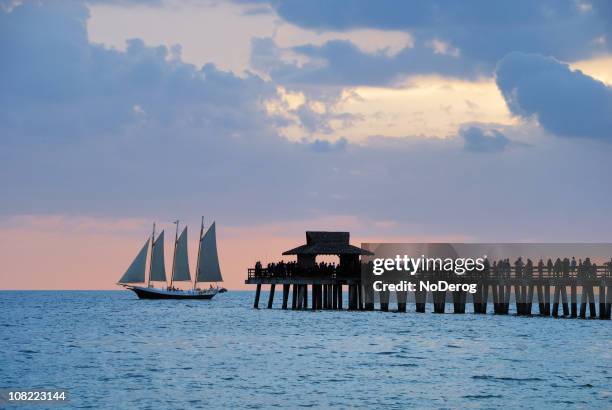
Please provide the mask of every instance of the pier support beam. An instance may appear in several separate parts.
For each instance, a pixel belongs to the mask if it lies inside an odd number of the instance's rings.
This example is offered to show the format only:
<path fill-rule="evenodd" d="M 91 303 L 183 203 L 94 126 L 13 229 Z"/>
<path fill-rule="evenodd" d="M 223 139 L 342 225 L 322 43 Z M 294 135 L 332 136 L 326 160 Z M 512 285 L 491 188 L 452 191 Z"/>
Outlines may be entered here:
<path fill-rule="evenodd" d="M 543 288 L 541 284 L 538 284 L 537 287 L 538 304 L 539 310 L 539 314 L 544 316 L 545 312 L 545 308 L 544 295 Z"/>
<path fill-rule="evenodd" d="M 543 313 L 547 316 L 551 316 L 551 296 L 550 287 L 547 283 L 544 288 L 545 306 L 545 313 Z"/>
<path fill-rule="evenodd" d="M 557 285 L 554 290 L 553 306 L 552 311 L 552 316 L 556 318 L 558 315 L 559 302 L 560 294 L 560 287 Z"/>
<path fill-rule="evenodd" d="M 611 319 L 612 311 L 612 286 L 608 285 L 607 287 L 606 298 L 606 319 L 610 320 Z"/>
<path fill-rule="evenodd" d="M 369 311 L 373 311 L 374 309 L 374 295 L 375 293 L 372 287 L 372 285 L 373 284 L 369 283 L 364 286 L 364 310 Z"/>
<path fill-rule="evenodd" d="M 338 285 L 331 285 L 332 291 L 332 296 L 331 294 L 332 300 L 332 309 L 334 309 L 334 310 L 338 309 L 338 304 L 337 295 L 338 293 L 337 289 Z"/>
<path fill-rule="evenodd" d="M 466 292 L 462 291 L 455 291 L 452 293 L 454 308 L 453 313 L 460 314 L 464 314 L 465 310 Z"/>
<path fill-rule="evenodd" d="M 506 285 L 504 291 L 504 299 L 502 309 L 502 314 L 506 314 L 506 316 L 509 312 L 510 299 L 511 289 L 511 285 Z"/>
<path fill-rule="evenodd" d="M 290 289 L 290 285 L 288 284 L 283 284 L 283 296 L 282 309 L 285 310 L 287 309 L 289 293 Z"/>
<path fill-rule="evenodd" d="M 344 309 L 343 308 L 343 289 L 342 291 L 343 286 L 344 285 L 341 284 L 337 285 L 337 308 L 340 310 Z"/>
<path fill-rule="evenodd" d="M 521 286 L 515 284 L 514 286 L 514 290 L 515 306 L 517 315 L 522 315 L 522 303 Z"/>
<path fill-rule="evenodd" d="M 489 285 L 487 284 L 477 285 L 477 292 L 472 296 L 473 302 L 474 313 L 483 314 L 487 314 L 487 308 L 489 289 Z"/>
<path fill-rule="evenodd" d="M 577 315 L 577 286 L 574 282 L 571 286 L 570 290 L 571 294 L 570 293 L 571 311 L 571 317 L 576 319 Z"/>
<path fill-rule="evenodd" d="M 606 303 L 605 305 L 606 297 L 606 291 L 603 280 L 599 287 L 599 318 L 602 319 L 606 319 Z"/>
<path fill-rule="evenodd" d="M 298 291 L 299 285 L 295 284 L 293 284 L 292 303 L 292 309 L 295 310 L 297 309 L 298 301 Z"/>
<path fill-rule="evenodd" d="M 489 284 L 485 284 L 484 287 L 483 294 L 483 298 L 482 313 L 485 314 L 487 313 L 487 309 L 489 297 Z"/>
<path fill-rule="evenodd" d="M 594 295 L 594 288 L 592 285 L 588 287 L 589 298 L 589 302 L 590 318 L 596 318 L 597 316 L 596 307 L 596 303 Z"/>
<path fill-rule="evenodd" d="M 435 291 L 437 292 L 433 292 L 434 304 L 434 313 L 441 313 L 441 314 L 445 313 L 446 293 L 445 291 Z"/>
<path fill-rule="evenodd" d="M 497 284 L 493 284 L 492 287 L 493 300 L 494 310 L 494 314 L 499 314 L 500 309 L 499 294 L 498 290 L 499 286 Z"/>
<path fill-rule="evenodd" d="M 390 292 L 388 291 L 381 291 L 380 293 L 379 291 L 380 305 L 380 310 L 384 312 L 386 312 L 389 310 L 389 306 Z"/>
<path fill-rule="evenodd" d="M 594 293 L 593 286 L 589 284 L 590 285 L 583 285 L 582 288 L 581 306 L 580 313 L 580 318 L 586 318 L 586 305 L 588 301 L 590 313 L 590 318 L 596 318 L 596 306 L 594 297 Z"/>
<path fill-rule="evenodd" d="M 514 291 L 515 303 L 517 315 L 522 315 L 523 313 L 523 304 L 522 285 L 521 287 L 518 283 L 514 285 Z"/>
<path fill-rule="evenodd" d="M 426 302 L 427 298 L 427 291 L 424 291 L 419 290 L 415 291 L 415 302 L 416 312 L 419 313 L 425 313 Z"/>
<path fill-rule="evenodd" d="M 267 308 L 270 309 L 272 309 L 275 292 L 275 284 L 271 284 L 270 287 L 270 291 L 269 295 Z"/>
<path fill-rule="evenodd" d="M 256 293 L 254 303 L 254 308 L 257 309 L 258 309 L 260 296 L 261 290 L 261 284 L 257 284 L 256 289 Z"/>
<path fill-rule="evenodd" d="M 399 312 L 406 312 L 407 298 L 407 292 L 405 291 L 396 291 L 396 297 L 398 309 L 396 310 Z"/>
<path fill-rule="evenodd" d="M 526 309 L 525 314 L 527 315 L 531 315 L 532 313 L 533 298 L 534 290 L 534 286 L 530 284 L 527 288 L 527 297 L 525 309 Z"/>
<path fill-rule="evenodd" d="M 323 304 L 322 308 L 325 310 L 329 309 L 328 308 L 328 285 L 322 285 L 323 287 Z"/>
<path fill-rule="evenodd" d="M 556 285 L 555 288 L 553 308 L 553 312 L 552 313 L 553 317 L 558 317 L 559 303 L 559 298 L 561 295 L 561 300 L 563 307 L 563 316 L 569 316 L 569 309 L 567 297 L 567 293 L 565 285 Z"/>
<path fill-rule="evenodd" d="M 297 286 L 298 291 L 297 292 L 298 297 L 297 299 L 296 308 L 297 310 L 301 310 L 303 308 L 304 296 L 304 292 L 303 285 L 295 285 L 293 286 Z"/>
<path fill-rule="evenodd" d="M 363 287 L 361 283 L 360 282 L 357 286 L 357 294 L 358 310 L 364 310 L 364 294 Z"/>

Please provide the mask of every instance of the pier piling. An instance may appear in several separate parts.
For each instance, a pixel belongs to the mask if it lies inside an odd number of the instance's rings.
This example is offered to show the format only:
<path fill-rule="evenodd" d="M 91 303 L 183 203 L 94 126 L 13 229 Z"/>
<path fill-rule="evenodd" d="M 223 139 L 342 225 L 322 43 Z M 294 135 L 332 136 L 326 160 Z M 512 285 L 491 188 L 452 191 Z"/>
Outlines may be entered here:
<path fill-rule="evenodd" d="M 290 285 L 288 284 L 283 284 L 283 296 L 282 309 L 285 310 L 287 309 L 289 293 L 290 289 Z"/>
<path fill-rule="evenodd" d="M 254 304 L 254 308 L 257 309 L 258 309 L 259 302 L 261 289 L 261 284 L 257 284 L 256 291 L 255 299 Z"/>
<path fill-rule="evenodd" d="M 273 303 L 275 292 L 275 284 L 271 284 L 270 287 L 270 291 L 268 301 L 267 308 L 270 309 L 273 307 Z"/>
<path fill-rule="evenodd" d="M 571 312 L 570 314 L 572 318 L 576 318 L 577 316 L 577 288 L 576 284 L 572 284 L 570 288 L 571 295 L 570 293 Z"/>

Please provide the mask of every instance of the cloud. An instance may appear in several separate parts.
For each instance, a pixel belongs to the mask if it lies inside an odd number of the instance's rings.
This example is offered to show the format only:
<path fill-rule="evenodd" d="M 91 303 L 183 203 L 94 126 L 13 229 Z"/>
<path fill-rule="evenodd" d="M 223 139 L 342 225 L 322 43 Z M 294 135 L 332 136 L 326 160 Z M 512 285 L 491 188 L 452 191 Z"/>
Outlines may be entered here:
<path fill-rule="evenodd" d="M 325 140 L 316 139 L 316 140 L 308 144 L 311 150 L 320 153 L 337 152 L 345 151 L 348 145 L 348 142 L 346 138 L 341 138 L 336 141 L 332 142 Z"/>
<path fill-rule="evenodd" d="M 275 0 L 270 3 L 282 19 L 291 23 L 314 30 L 347 30 L 365 28 L 408 31 L 421 41 L 436 40 L 456 46 L 468 60 L 493 63 L 511 51 L 536 52 L 555 56 L 564 60 L 574 60 L 591 55 L 594 51 L 609 50 L 610 45 L 595 44 L 593 40 L 610 32 L 611 16 L 605 0 L 591 2 L 592 8 L 581 7 L 581 3 L 573 0 L 558 1 L 554 0 L 532 1 L 528 0 L 492 2 L 485 0 L 470 1 L 466 4 L 447 0 L 423 0 L 410 2 L 354 0 L 335 1 L 317 0 L 304 2 L 297 0 Z"/>
<path fill-rule="evenodd" d="M 497 130 L 485 130 L 481 128 L 473 126 L 462 129 L 460 132 L 460 137 L 464 139 L 464 148 L 466 151 L 477 152 L 502 152 L 509 145 L 510 141 L 507 137 Z"/>
<path fill-rule="evenodd" d="M 271 38 L 252 40 L 251 65 L 255 68 L 266 73 L 277 82 L 284 84 L 321 84 L 335 86 L 373 85 L 392 85 L 412 74 L 439 74 L 448 76 L 470 78 L 474 79 L 492 72 L 494 65 L 488 64 L 471 63 L 458 57 L 455 51 L 442 52 L 422 43 L 414 47 L 406 47 L 391 56 L 384 52 L 368 53 L 361 50 L 349 40 L 331 40 L 319 46 L 309 44 L 283 49 L 279 48 Z M 290 58 L 284 59 L 283 54 L 289 52 L 307 59 L 304 63 L 298 63 Z"/>
<path fill-rule="evenodd" d="M 526 118 L 534 116 L 545 129 L 558 136 L 612 140 L 612 88 L 578 70 L 572 71 L 568 65 L 551 58 L 533 54 L 511 53 L 500 61 L 496 70 L 496 82 L 504 97 L 509 108 L 513 114 Z"/>
<path fill-rule="evenodd" d="M 67 140 L 78 137 L 117 133 L 126 127 L 133 126 L 145 121 L 166 126 L 173 123 L 190 124 L 206 127 L 209 132 L 246 132 L 256 128 L 264 128 L 269 120 L 263 107 L 263 101 L 276 97 L 276 86 L 250 73 L 240 78 L 229 72 L 219 71 L 212 63 L 199 68 L 181 61 L 180 48 L 148 47 L 139 39 L 129 40 L 125 52 L 106 48 L 89 42 L 86 27 L 88 9 L 76 2 L 31 2 L 27 1 L 8 12 L 0 12 L 0 90 L 0 125 L 6 134 L 15 139 L 25 135 L 29 138 L 52 135 Z"/>
<path fill-rule="evenodd" d="M 269 2 L 283 20 L 303 28 L 319 32 L 353 31 L 366 29 L 403 31 L 410 35 L 411 44 L 390 55 L 381 51 L 372 53 L 364 52 L 350 38 L 331 40 L 318 45 L 308 43 L 288 48 L 279 48 L 272 39 L 260 39 L 253 42 L 251 64 L 282 84 L 316 84 L 345 86 L 366 85 L 393 85 L 410 75 L 433 74 L 469 79 L 492 75 L 497 62 L 507 54 L 515 51 L 551 55 L 563 61 L 576 61 L 611 51 L 610 29 L 612 22 L 609 3 L 596 1 L 588 4 L 575 1 L 531 0 L 489 2 L 485 0 L 471 1 L 466 4 L 443 0 L 400 2 L 385 0 L 374 2 L 365 0 L 349 1 L 307 1 L 279 0 Z"/>
<path fill-rule="evenodd" d="M 199 68 L 182 62 L 177 50 L 148 46 L 139 40 L 132 40 L 125 52 L 109 49 L 90 43 L 86 34 L 87 9 L 76 3 L 49 3 L 27 2 L 9 12 L 0 12 L 0 53 L 0 185 L 4 187 L 0 210 L 1 215 L 34 214 L 172 220 L 178 217 L 194 220 L 202 213 L 216 217 L 220 224 L 233 226 L 280 221 L 305 221 L 332 215 L 345 215 L 364 221 L 397 221 L 397 232 L 410 228 L 411 234 L 467 233 L 481 238 L 518 239 L 545 231 L 546 238 L 580 240 L 605 238 L 611 228 L 608 216 L 612 190 L 604 176 L 610 173 L 609 151 L 596 144 L 573 144 L 563 139 L 551 139 L 528 150 L 505 150 L 503 155 L 468 155 L 464 149 L 465 139 L 371 138 L 363 143 L 308 141 L 292 142 L 278 136 L 277 119 L 265 110 L 263 100 L 277 97 L 277 85 L 251 73 L 242 78 L 209 65 Z M 582 221 L 569 231 L 557 221 L 570 218 Z M 483 197 L 504 198 L 491 207 L 482 207 Z M 516 140 L 512 130 L 499 128 L 508 139 Z M 547 201 L 535 204 L 524 199 L 537 196 Z M 529 138 L 537 138 L 538 129 L 528 131 Z M 573 167 L 567 167 L 567 157 L 572 157 Z"/>

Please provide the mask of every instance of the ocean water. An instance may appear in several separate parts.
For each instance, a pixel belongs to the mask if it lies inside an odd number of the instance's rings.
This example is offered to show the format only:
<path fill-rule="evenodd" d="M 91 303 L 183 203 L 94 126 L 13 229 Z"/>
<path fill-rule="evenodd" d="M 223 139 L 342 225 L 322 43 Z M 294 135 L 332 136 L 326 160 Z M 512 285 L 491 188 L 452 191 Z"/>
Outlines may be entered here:
<path fill-rule="evenodd" d="M 63 388 L 69 391 L 72 408 L 246 408 L 295 407 L 478 408 L 520 407 L 527 408 L 612 408 L 612 325 L 610 321 L 486 315 L 416 314 L 412 304 L 407 313 L 327 311 L 253 310 L 253 292 L 227 292 L 210 301 L 140 301 L 129 291 L 41 292 L 0 292 L 0 388 Z"/>

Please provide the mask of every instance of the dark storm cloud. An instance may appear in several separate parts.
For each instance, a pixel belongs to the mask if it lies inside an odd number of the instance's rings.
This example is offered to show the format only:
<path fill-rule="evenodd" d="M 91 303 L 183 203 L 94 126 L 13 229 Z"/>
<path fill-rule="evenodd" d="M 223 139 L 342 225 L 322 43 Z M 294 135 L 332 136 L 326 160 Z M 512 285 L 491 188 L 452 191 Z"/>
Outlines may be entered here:
<path fill-rule="evenodd" d="M 556 135 L 570 137 L 612 140 L 612 88 L 578 70 L 571 70 L 569 66 L 552 58 L 534 54 L 511 53 L 499 62 L 496 72 L 496 82 L 504 97 L 509 108 L 513 114 L 525 117 L 535 116 L 543 127 Z"/>

